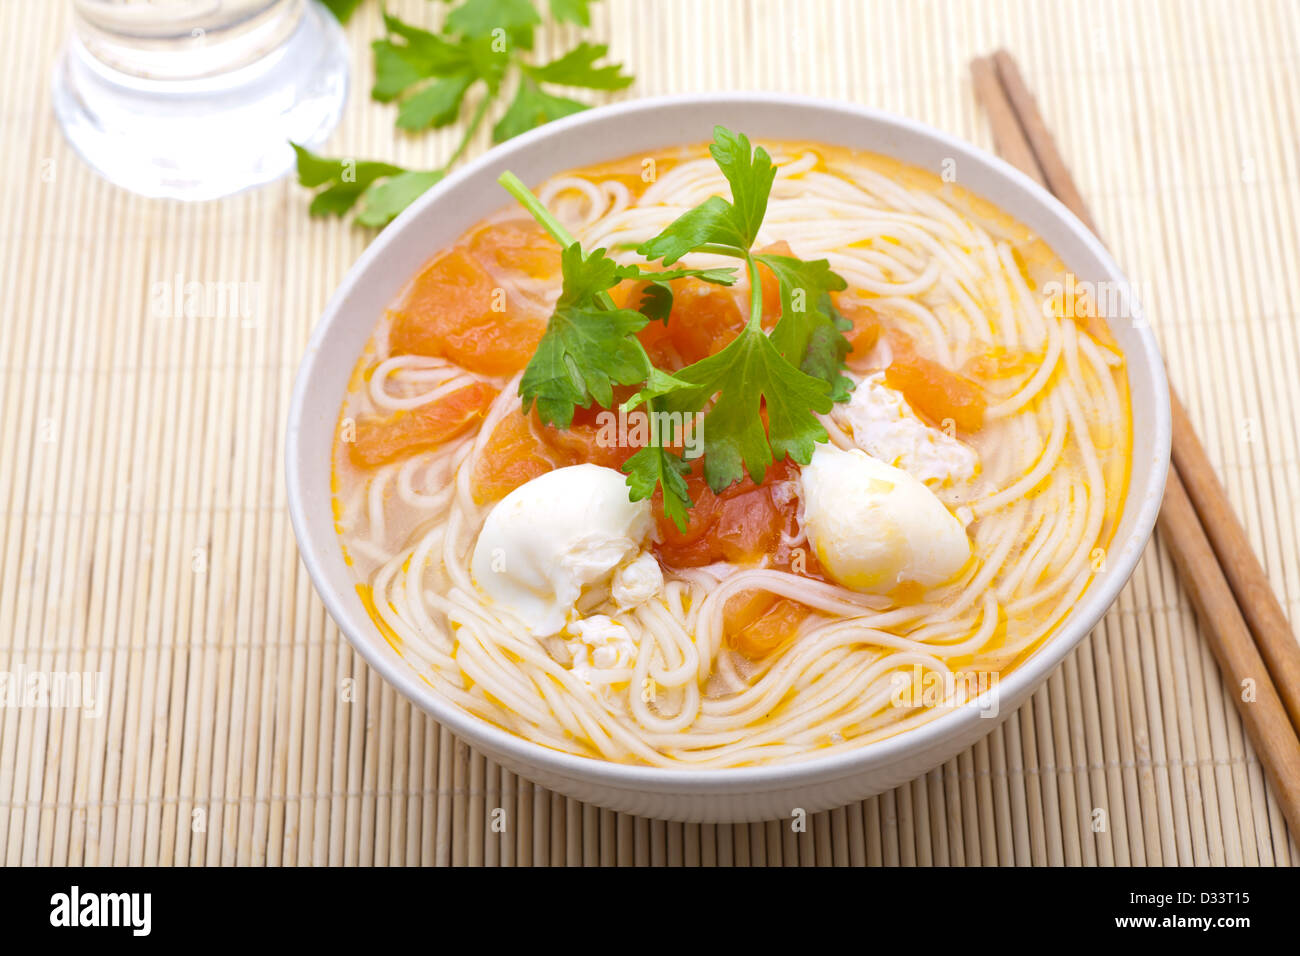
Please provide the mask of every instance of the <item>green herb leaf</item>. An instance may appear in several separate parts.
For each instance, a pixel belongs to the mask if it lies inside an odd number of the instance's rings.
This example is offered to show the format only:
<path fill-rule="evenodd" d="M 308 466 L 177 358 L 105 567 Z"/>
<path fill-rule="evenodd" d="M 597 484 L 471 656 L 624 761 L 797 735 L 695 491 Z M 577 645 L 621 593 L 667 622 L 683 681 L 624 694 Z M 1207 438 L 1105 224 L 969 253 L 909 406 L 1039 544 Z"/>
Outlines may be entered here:
<path fill-rule="evenodd" d="M 292 146 L 297 156 L 297 168 L 299 184 L 308 187 L 315 187 L 330 182 L 359 182 L 364 186 L 379 177 L 392 175 L 404 171 L 402 167 L 380 162 L 358 161 L 351 159 L 333 159 L 320 156 L 293 142 Z"/>
<path fill-rule="evenodd" d="M 736 226 L 732 205 L 719 197 L 711 197 L 703 203 L 674 220 L 664 231 L 639 246 L 636 252 L 650 260 L 661 260 L 666 265 L 671 265 L 687 254 L 706 244 L 725 246 L 739 254 L 748 248 L 744 235 Z"/>
<path fill-rule="evenodd" d="M 425 171 L 405 171 L 383 182 L 373 184 L 361 195 L 361 207 L 356 215 L 356 221 L 362 225 L 380 227 L 387 224 L 416 199 L 445 176 L 445 171 L 441 170 Z"/>
<path fill-rule="evenodd" d="M 768 153 L 762 148 L 753 149 L 746 135 L 733 132 L 721 126 L 714 129 L 715 141 L 710 147 L 710 151 L 731 187 L 733 196 L 732 205 L 737 226 L 747 238 L 745 248 L 753 245 L 763 221 L 776 170 Z"/>
<path fill-rule="evenodd" d="M 558 22 L 569 22 L 585 27 L 590 26 L 590 5 L 595 0 L 550 0 L 549 6 L 552 17 Z"/>
<path fill-rule="evenodd" d="M 448 76 L 465 71 L 470 65 L 468 51 L 464 47 L 385 12 L 384 21 L 388 37 L 372 43 L 376 75 L 371 98 L 384 102 L 392 100 L 420 81 L 430 78 Z"/>
<path fill-rule="evenodd" d="M 816 325 L 811 334 L 800 367 L 807 373 L 831 384 L 831 400 L 837 404 L 850 400 L 854 382 L 842 373 L 846 365 L 846 358 L 852 346 L 842 333 L 852 328 L 852 323 L 840 314 L 827 295 L 823 311 L 831 318 L 829 323 Z"/>
<path fill-rule="evenodd" d="M 672 374 L 673 383 L 650 382 L 626 403 L 630 408 L 648 399 L 660 399 L 664 410 L 691 413 L 702 410 L 712 401 L 701 424 L 706 482 L 717 492 L 748 474 L 756 482 L 761 482 L 772 460 L 788 457 L 803 465 L 809 461 L 815 444 L 827 440 L 827 434 L 814 414 L 831 411 L 830 385 L 794 367 L 780 354 L 762 329 L 749 327 L 719 352 Z M 761 413 L 765 408 L 768 417 L 765 430 Z"/>
<path fill-rule="evenodd" d="M 445 175 L 443 170 L 413 171 L 388 163 L 322 157 L 296 144 L 291 144 L 297 154 L 298 180 L 301 185 L 311 188 L 328 185 L 314 196 L 308 212 L 314 216 L 343 214 L 360 202 L 361 207 L 356 216 L 357 222 L 371 226 L 384 226 L 416 198 Z"/>
<path fill-rule="evenodd" d="M 499 143 L 553 120 L 587 109 L 588 105 L 566 98 L 552 95 L 543 91 L 532 81 L 525 78 L 521 82 L 512 103 L 493 129 L 493 142 Z"/>
<path fill-rule="evenodd" d="M 491 97 L 496 97 L 512 63 L 516 62 L 507 51 L 502 51 L 491 36 L 465 38 L 461 43 L 474 73 L 486 83 Z"/>
<path fill-rule="evenodd" d="M 660 321 L 667 325 L 670 316 L 674 299 L 672 291 L 668 285 L 656 282 L 652 282 L 646 286 L 637 309 L 651 321 Z"/>
<path fill-rule="evenodd" d="M 732 202 L 713 197 L 679 217 L 657 236 L 639 246 L 637 252 L 651 260 L 660 259 L 668 266 L 703 245 L 723 246 L 740 256 L 746 255 L 756 239 L 762 223 L 776 170 L 768 153 L 762 148 L 753 149 L 747 137 L 718 126 L 714 130 L 715 140 L 709 149 L 731 187 Z"/>
<path fill-rule="evenodd" d="M 368 186 L 355 183 L 341 183 L 318 192 L 313 198 L 309 208 L 309 214 L 316 217 L 323 216 L 341 216 L 351 208 Z"/>
<path fill-rule="evenodd" d="M 594 64 L 608 53 L 608 45 L 583 42 L 558 59 L 539 66 L 523 64 L 523 69 L 534 81 L 605 90 L 617 90 L 625 88 L 633 82 L 633 77 L 622 73 L 622 64 L 612 64 L 598 67 Z"/>
<path fill-rule="evenodd" d="M 653 366 L 635 335 L 649 320 L 670 321 L 673 302 L 670 281 L 689 276 L 728 285 L 735 281 L 734 269 L 650 271 L 634 265 L 617 265 L 601 248 L 584 257 L 580 246 L 514 175 L 504 174 L 500 181 L 554 235 L 568 244 L 562 258 L 564 283 L 556 311 L 519 388 L 527 408 L 535 402 L 543 418 L 567 428 L 577 405 L 596 401 L 608 407 L 613 385 L 643 384 L 621 408 L 688 414 L 701 413 L 705 480 L 716 493 L 747 475 L 761 483 L 773 461 L 786 458 L 807 465 L 816 444 L 829 438 L 817 417 L 848 392 L 848 381 L 840 374 L 849 345 L 842 333 L 847 324 L 831 304 L 830 292 L 845 288 L 845 281 L 830 269 L 828 261 L 751 253 L 765 214 L 775 169 L 767 153 L 743 136 L 717 126 L 711 152 L 731 187 L 732 203 L 715 196 L 681 216 L 662 233 L 638 248 L 641 254 L 669 265 L 692 251 L 723 252 L 744 259 L 750 274 L 750 319 L 739 335 L 720 351 L 671 374 Z M 656 444 L 639 450 L 624 466 L 632 500 L 648 497 L 662 487 L 665 512 L 683 529 L 691 506 L 684 477 L 690 466 L 658 438 Z M 770 337 L 763 329 L 760 263 L 773 270 L 781 289 L 782 315 Z M 607 290 L 623 278 L 647 281 L 638 311 L 615 309 Z"/>
<path fill-rule="evenodd" d="M 755 254 L 754 259 L 770 268 L 779 281 L 781 298 L 781 317 L 771 334 L 771 340 L 781 354 L 804 371 L 827 382 L 831 386 L 833 401 L 847 400 L 852 382 L 841 374 L 850 345 L 841 332 L 852 325 L 834 310 L 828 293 L 846 289 L 846 280 L 831 270 L 827 259 L 805 261 L 793 257 L 773 254 Z"/>
<path fill-rule="evenodd" d="M 600 299 L 606 291 L 625 278 L 707 276 L 724 285 L 734 281 L 734 270 L 678 270 L 669 273 L 647 272 L 636 266 L 618 265 L 602 248 L 585 255 L 576 241 L 564 249 L 561 259 L 562 289 L 546 331 L 521 379 L 520 392 L 526 411 L 535 401 L 540 416 L 547 423 L 566 428 L 571 424 L 575 407 L 589 407 L 593 401 L 602 407 L 610 407 L 613 400 L 612 385 L 640 385 L 652 371 L 647 355 L 633 335 L 646 325 L 649 317 L 644 311 L 610 308 Z"/>
<path fill-rule="evenodd" d="M 634 385 L 644 381 L 650 368 L 646 354 L 634 336 L 647 322 L 646 316 L 634 310 L 603 308 L 596 298 L 618 281 L 618 265 L 599 248 L 586 257 L 576 241 L 562 252 L 563 288 L 546 330 L 521 379 L 519 390 L 526 411 L 536 402 L 540 417 L 546 422 L 566 429 L 571 424 L 575 406 L 588 407 L 593 401 L 605 408 L 613 403 L 612 385 Z"/>
<path fill-rule="evenodd" d="M 348 21 L 360 4 L 361 0 L 321 0 L 324 4 L 341 24 Z"/>
<path fill-rule="evenodd" d="M 646 316 L 632 310 L 606 310 L 594 307 L 568 306 L 555 312 L 520 382 L 520 394 L 526 411 L 535 403 L 543 421 L 561 428 L 570 427 L 576 406 L 587 407 L 594 402 L 605 409 L 613 404 L 613 385 L 632 385 L 643 381 L 647 373 L 645 352 L 632 335 L 646 324 Z"/>
<path fill-rule="evenodd" d="M 375 66 L 375 78 L 371 91 L 372 99 L 381 102 L 390 102 L 411 86 L 430 76 L 431 72 L 403 47 L 394 44 L 387 40 L 378 40 L 371 43 Z"/>
<path fill-rule="evenodd" d="M 396 125 L 400 128 L 413 131 L 444 126 L 454 121 L 459 113 L 462 101 L 467 91 L 476 78 L 472 73 L 464 72 L 435 81 L 406 99 L 399 110 Z"/>
<path fill-rule="evenodd" d="M 372 97 L 381 102 L 401 101 L 395 124 L 403 130 L 417 131 L 446 126 L 458 120 L 467 97 L 480 81 L 486 89 L 475 101 L 472 116 L 446 164 L 439 170 L 408 170 L 389 164 L 329 160 L 299 151 L 299 182 L 319 189 L 309 206 L 312 215 L 341 215 L 360 204 L 358 223 L 382 226 L 441 177 L 464 153 L 482 123 L 488 120 L 502 88 L 513 73 L 519 76 L 519 90 L 492 130 L 497 143 L 549 121 L 588 108 L 586 104 L 547 92 L 539 84 L 551 83 L 605 90 L 622 89 L 632 81 L 618 64 L 597 65 L 607 52 L 606 46 L 583 42 L 558 59 L 542 65 L 529 64 L 517 51 L 532 49 L 535 29 L 542 21 L 534 0 L 447 0 L 451 6 L 438 34 L 383 11 L 386 36 L 372 43 L 375 67 Z M 590 25 L 590 0 L 551 0 L 550 11 L 556 21 Z M 324 0 L 341 21 L 353 13 L 361 0 Z"/>
<path fill-rule="evenodd" d="M 620 267 L 613 259 L 609 258 L 604 249 L 595 249 L 586 256 L 578 243 L 574 241 L 562 253 L 562 291 L 556 305 L 563 306 L 589 303 L 600 293 L 614 286 L 620 280 Z"/>
<path fill-rule="evenodd" d="M 459 34 L 469 37 L 493 36 L 493 31 L 504 30 L 514 44 L 523 50 L 531 50 L 533 43 L 533 30 L 542 21 L 530 0 L 466 0 L 451 11 L 444 22 L 444 33 Z"/>
<path fill-rule="evenodd" d="M 312 215 L 341 215 L 353 206 L 362 194 L 377 180 L 398 175 L 407 172 L 402 167 L 386 163 L 322 157 L 297 144 L 292 144 L 297 156 L 298 181 L 303 186 L 313 188 L 328 184 L 328 188 L 322 190 L 314 197 L 309 210 Z"/>
<path fill-rule="evenodd" d="M 706 269 L 683 269 L 647 270 L 635 265 L 619 265 L 616 269 L 617 279 L 643 279 L 659 282 L 664 282 L 691 277 L 717 285 L 730 286 L 734 284 L 737 278 L 735 269 L 731 267 L 721 267 Z"/>
<path fill-rule="evenodd" d="M 685 532 L 689 521 L 687 512 L 693 505 L 684 476 L 690 472 L 690 465 L 682 457 L 663 447 L 655 445 L 648 445 L 638 450 L 623 464 L 622 469 L 628 476 L 627 482 L 631 501 L 651 498 L 657 486 L 663 489 L 663 511 L 681 531 Z"/>

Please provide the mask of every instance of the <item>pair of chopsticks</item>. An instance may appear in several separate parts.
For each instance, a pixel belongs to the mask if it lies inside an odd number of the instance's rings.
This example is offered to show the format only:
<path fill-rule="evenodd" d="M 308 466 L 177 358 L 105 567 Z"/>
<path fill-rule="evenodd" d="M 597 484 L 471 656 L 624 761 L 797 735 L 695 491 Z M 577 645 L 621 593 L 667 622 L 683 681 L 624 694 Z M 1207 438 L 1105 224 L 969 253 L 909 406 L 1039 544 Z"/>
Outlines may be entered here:
<path fill-rule="evenodd" d="M 1171 390 L 1173 462 L 1158 523 L 1160 536 L 1170 551 L 1255 750 L 1269 778 L 1294 837 L 1300 836 L 1300 649 L 1280 605 L 1178 397 Z M 989 114 L 997 149 L 1001 156 L 1049 190 L 1095 234 L 1096 227 L 1013 58 L 1001 50 L 990 57 L 974 59 L 971 66 L 976 94 Z"/>

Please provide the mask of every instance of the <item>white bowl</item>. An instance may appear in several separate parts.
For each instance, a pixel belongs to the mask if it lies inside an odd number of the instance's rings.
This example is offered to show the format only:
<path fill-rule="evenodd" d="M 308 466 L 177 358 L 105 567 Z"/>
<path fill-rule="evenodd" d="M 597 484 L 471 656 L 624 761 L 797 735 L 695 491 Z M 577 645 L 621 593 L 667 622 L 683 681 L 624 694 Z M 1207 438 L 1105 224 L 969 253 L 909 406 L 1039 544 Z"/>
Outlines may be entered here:
<path fill-rule="evenodd" d="M 714 770 L 665 769 L 620 764 L 568 755 L 528 742 L 465 713 L 436 694 L 380 635 L 358 597 L 352 569 L 344 563 L 331 508 L 331 450 L 340 408 L 353 367 L 385 308 L 428 257 L 509 200 L 495 180 L 510 169 L 532 186 L 561 171 L 648 151 L 708 140 L 719 123 L 758 139 L 806 140 L 874 151 L 938 172 L 951 159 L 960 185 L 991 201 L 1045 239 L 1079 280 L 1113 283 L 1120 315 L 1139 316 L 1123 275 L 1097 239 L 1066 208 L 1023 174 L 993 156 L 919 123 L 847 103 L 765 93 L 740 93 L 644 99 L 579 113 L 518 137 L 469 163 L 429 191 L 379 235 L 348 273 L 312 336 L 295 384 L 288 423 L 286 459 L 290 514 L 304 562 L 333 619 L 366 660 L 409 699 L 486 756 L 528 779 L 583 801 L 641 815 L 692 822 L 744 822 L 816 812 L 870 796 L 927 773 L 991 731 L 1036 689 L 1106 612 L 1131 574 L 1155 523 L 1169 463 L 1170 416 L 1164 368 L 1151 330 L 1141 321 L 1112 322 L 1112 331 L 1126 354 L 1134 422 L 1134 458 L 1125 509 L 1106 562 L 1076 607 L 1044 645 L 996 684 L 996 719 L 989 718 L 991 700 L 982 698 L 903 733 L 850 752 L 790 764 Z"/>

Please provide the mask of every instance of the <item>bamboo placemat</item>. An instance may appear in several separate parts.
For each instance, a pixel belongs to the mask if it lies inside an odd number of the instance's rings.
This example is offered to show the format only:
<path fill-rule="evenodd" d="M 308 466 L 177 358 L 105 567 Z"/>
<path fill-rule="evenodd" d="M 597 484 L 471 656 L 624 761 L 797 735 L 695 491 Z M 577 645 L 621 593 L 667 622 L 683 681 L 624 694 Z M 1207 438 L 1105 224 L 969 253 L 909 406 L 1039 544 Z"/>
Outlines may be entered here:
<path fill-rule="evenodd" d="M 282 446 L 289 388 L 312 323 L 369 234 L 340 223 L 308 220 L 306 193 L 288 182 L 198 207 L 137 199 L 99 181 L 67 148 L 50 111 L 49 67 L 69 28 L 66 4 L 0 0 L 0 165 L 0 674 L 87 672 L 103 675 L 102 715 L 74 709 L 0 708 L 0 859 L 9 864 L 605 863 L 730 864 L 912 863 L 1289 864 L 1299 859 L 1164 550 L 1153 543 L 1115 608 L 1027 705 L 986 739 L 933 773 L 872 800 L 812 817 L 800 833 L 787 822 L 695 827 L 616 815 L 557 796 L 496 768 L 412 708 L 364 665 L 327 618 L 298 560 L 284 501 Z M 968 75 L 969 58 L 1004 45 L 1016 54 L 1113 251 L 1137 282 L 1181 394 L 1293 621 L 1300 610 L 1300 547 L 1294 503 L 1300 496 L 1300 322 L 1289 286 L 1300 263 L 1300 16 L 1288 2 L 930 2 L 611 0 L 597 6 L 592 30 L 638 76 L 628 95 L 753 87 L 841 97 L 905 114 L 992 148 Z M 371 2 L 348 28 L 356 65 L 353 96 L 330 152 L 430 166 L 449 153 L 454 132 L 413 139 L 394 134 L 391 110 L 367 100 L 379 5 Z M 174 315 L 166 296 L 188 281 L 251 284 L 252 315 Z M 439 10 L 422 0 L 394 6 L 417 22 Z M 541 34 L 542 53 L 574 39 L 568 30 Z"/>

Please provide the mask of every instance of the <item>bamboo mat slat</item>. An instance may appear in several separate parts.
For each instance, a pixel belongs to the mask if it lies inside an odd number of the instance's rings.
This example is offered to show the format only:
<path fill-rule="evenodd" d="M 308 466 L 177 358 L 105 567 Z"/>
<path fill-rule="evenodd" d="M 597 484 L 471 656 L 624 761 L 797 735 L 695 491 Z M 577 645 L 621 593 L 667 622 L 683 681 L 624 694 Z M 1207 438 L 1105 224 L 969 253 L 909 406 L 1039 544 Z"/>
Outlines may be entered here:
<path fill-rule="evenodd" d="M 1153 542 L 1113 610 L 1022 709 L 987 738 L 927 776 L 859 804 L 812 816 L 802 831 L 785 821 L 729 826 L 674 825 L 616 814 L 552 794 L 495 766 L 414 709 L 367 668 L 330 623 L 299 562 L 284 503 L 282 445 L 288 394 L 303 345 L 329 294 L 369 240 L 366 231 L 306 217 L 307 195 L 288 181 L 217 203 L 193 206 L 136 199 L 101 182 L 72 155 L 52 118 L 49 67 L 69 28 L 66 4 L 0 0 L 0 289 L 0 673 L 84 671 L 104 675 L 104 712 L 0 707 L 0 860 L 7 864 L 281 864 L 664 865 L 1293 864 L 1300 859 L 1161 543 Z M 1300 263 L 1300 15 L 1287 0 L 888 2 L 849 0 L 608 0 L 596 7 L 592 30 L 638 77 L 628 96 L 750 87 L 841 97 L 908 115 L 992 149 L 991 134 L 971 90 L 968 60 L 1003 45 L 1016 55 L 1116 257 L 1135 280 L 1179 390 L 1292 622 L 1300 615 L 1300 316 L 1288 287 Z M 394 133 L 391 109 L 368 101 L 369 42 L 381 29 L 373 2 L 347 29 L 355 60 L 354 94 L 330 152 L 432 167 L 451 150 L 454 130 L 414 139 Z M 257 305 L 250 317 L 160 317 L 154 303 L 160 282 L 251 282 Z M 540 34 L 542 55 L 575 39 L 567 28 Z M 415 21 L 431 14 L 423 0 L 389 5 Z"/>

